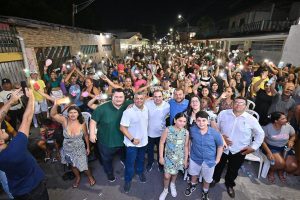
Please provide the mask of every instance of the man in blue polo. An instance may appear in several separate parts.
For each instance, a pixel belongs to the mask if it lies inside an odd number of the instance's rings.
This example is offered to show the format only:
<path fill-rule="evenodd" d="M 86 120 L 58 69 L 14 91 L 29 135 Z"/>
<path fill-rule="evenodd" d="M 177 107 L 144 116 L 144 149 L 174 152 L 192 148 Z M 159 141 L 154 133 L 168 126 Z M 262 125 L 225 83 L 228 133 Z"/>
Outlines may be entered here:
<path fill-rule="evenodd" d="M 185 196 L 190 196 L 196 188 L 197 183 L 197 179 L 200 174 L 203 180 L 202 188 L 203 186 L 202 195 L 202 200 L 208 200 L 208 193 L 209 185 L 213 180 L 214 169 L 216 165 L 220 160 L 223 150 L 223 141 L 221 135 L 214 129 L 208 126 L 209 122 L 209 115 L 204 111 L 199 111 L 196 115 L 196 125 L 193 125 L 190 129 L 190 153 L 189 170 L 188 168 L 189 173 L 192 177 L 191 182 L 187 188 L 185 192 Z"/>
<path fill-rule="evenodd" d="M 189 102 L 189 100 L 185 99 L 184 92 L 182 89 L 178 88 L 177 88 L 174 93 L 174 98 L 169 101 L 170 107 L 170 125 L 174 124 L 173 123 L 174 118 L 176 114 L 185 111 L 187 109 Z"/>

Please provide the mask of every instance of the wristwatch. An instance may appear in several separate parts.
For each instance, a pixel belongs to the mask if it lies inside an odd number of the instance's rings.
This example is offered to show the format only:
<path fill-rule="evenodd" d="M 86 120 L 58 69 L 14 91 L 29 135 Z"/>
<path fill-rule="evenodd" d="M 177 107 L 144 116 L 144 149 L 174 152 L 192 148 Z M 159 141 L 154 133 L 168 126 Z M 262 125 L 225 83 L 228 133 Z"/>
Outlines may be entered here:
<path fill-rule="evenodd" d="M 134 142 L 134 138 L 133 137 L 130 141 L 133 143 Z"/>

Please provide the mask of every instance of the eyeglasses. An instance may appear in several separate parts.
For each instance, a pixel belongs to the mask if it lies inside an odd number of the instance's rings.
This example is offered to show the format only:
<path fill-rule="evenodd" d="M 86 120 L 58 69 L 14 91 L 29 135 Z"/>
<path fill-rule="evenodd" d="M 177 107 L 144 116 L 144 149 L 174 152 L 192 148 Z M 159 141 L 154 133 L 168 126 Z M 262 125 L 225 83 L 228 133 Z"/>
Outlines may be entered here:
<path fill-rule="evenodd" d="M 245 105 L 245 102 L 236 102 L 235 100 L 234 104 L 237 105 Z"/>

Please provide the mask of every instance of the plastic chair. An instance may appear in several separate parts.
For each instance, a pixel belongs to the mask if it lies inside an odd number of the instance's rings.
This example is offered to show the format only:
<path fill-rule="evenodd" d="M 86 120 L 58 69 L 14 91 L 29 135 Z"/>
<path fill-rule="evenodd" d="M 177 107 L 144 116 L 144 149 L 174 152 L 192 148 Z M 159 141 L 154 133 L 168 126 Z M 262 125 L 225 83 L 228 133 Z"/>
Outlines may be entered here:
<path fill-rule="evenodd" d="M 246 110 L 246 112 L 247 112 L 253 116 L 259 121 L 260 116 L 259 115 L 256 111 L 252 110 Z"/>
<path fill-rule="evenodd" d="M 83 117 L 84 117 L 88 132 L 89 134 L 89 123 L 91 119 L 91 114 L 87 112 L 82 112 Z"/>
<path fill-rule="evenodd" d="M 253 101 L 249 100 L 247 100 L 247 110 L 254 110 L 254 109 L 256 105 Z"/>
<path fill-rule="evenodd" d="M 264 163 L 267 159 L 267 158 L 258 148 L 258 150 L 252 153 L 248 154 L 245 156 L 245 160 L 251 161 L 254 162 L 259 162 L 259 167 L 258 174 L 257 178 L 259 179 L 261 174 L 263 165 Z"/>

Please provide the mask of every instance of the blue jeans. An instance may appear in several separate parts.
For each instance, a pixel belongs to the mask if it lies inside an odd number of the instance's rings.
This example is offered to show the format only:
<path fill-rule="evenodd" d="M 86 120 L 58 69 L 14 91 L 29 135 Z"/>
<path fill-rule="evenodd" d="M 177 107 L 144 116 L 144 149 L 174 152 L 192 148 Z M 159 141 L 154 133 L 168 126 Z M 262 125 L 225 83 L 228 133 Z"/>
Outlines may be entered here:
<path fill-rule="evenodd" d="M 120 157 L 121 161 L 125 162 L 124 153 L 124 147 L 108 147 L 105 145 L 98 142 L 97 143 L 98 149 L 101 156 L 101 158 L 105 173 L 108 175 L 109 174 L 113 174 L 113 170 L 112 163 L 114 155 L 118 152 L 120 153 Z"/>
<path fill-rule="evenodd" d="M 9 199 L 14 199 L 14 198 L 11 193 L 10 193 L 7 179 L 6 174 L 2 171 L 0 169 L 0 181 L 4 190 L 7 195 L 8 195 Z"/>
<path fill-rule="evenodd" d="M 160 137 L 153 138 L 149 137 L 148 137 L 147 154 L 148 161 L 147 165 L 149 166 L 153 164 L 154 162 L 154 147 L 156 144 L 157 148 L 157 161 L 159 164 L 159 147 Z M 158 165 L 161 167 L 163 167 L 160 164 Z"/>
<path fill-rule="evenodd" d="M 144 171 L 144 162 L 145 156 L 146 146 L 142 147 L 126 147 L 126 153 L 125 172 L 125 182 L 131 182 L 133 176 L 135 171 L 138 174 L 142 174 Z M 135 165 L 135 169 L 134 171 L 134 167 Z"/>

